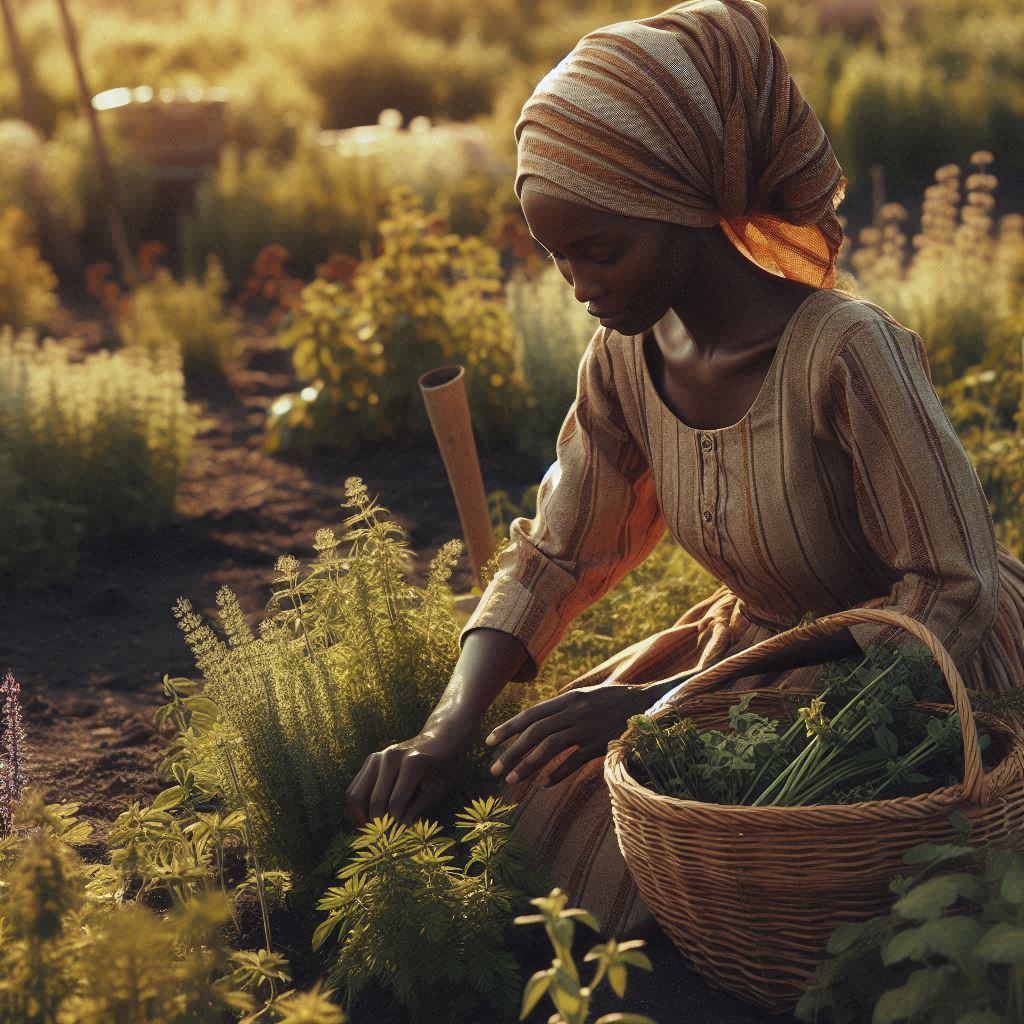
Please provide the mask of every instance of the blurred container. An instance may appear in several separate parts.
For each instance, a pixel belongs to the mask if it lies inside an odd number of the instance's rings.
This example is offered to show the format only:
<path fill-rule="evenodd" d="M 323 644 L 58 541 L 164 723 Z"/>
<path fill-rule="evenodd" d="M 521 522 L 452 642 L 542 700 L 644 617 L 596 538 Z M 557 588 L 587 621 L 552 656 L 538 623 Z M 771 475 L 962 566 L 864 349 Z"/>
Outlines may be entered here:
<path fill-rule="evenodd" d="M 410 173 L 453 179 L 475 171 L 503 177 L 515 169 L 507 160 L 500 158 L 493 152 L 486 132 L 477 125 L 455 122 L 436 125 L 426 116 L 415 117 L 403 128 L 403 114 L 390 108 L 381 112 L 377 124 L 338 130 L 325 130 L 318 133 L 317 140 L 319 145 L 333 149 L 341 158 L 360 159 L 375 162 L 380 171 L 397 182 L 406 179 Z"/>
<path fill-rule="evenodd" d="M 225 114 L 229 93 L 223 88 L 160 89 L 158 93 L 148 86 L 133 88 L 117 88 L 104 91 L 93 97 L 92 106 L 100 113 L 101 121 L 112 125 L 120 137 L 137 157 L 159 168 L 158 177 L 164 180 L 187 180 L 201 177 L 207 168 L 217 165 L 225 134 Z"/>

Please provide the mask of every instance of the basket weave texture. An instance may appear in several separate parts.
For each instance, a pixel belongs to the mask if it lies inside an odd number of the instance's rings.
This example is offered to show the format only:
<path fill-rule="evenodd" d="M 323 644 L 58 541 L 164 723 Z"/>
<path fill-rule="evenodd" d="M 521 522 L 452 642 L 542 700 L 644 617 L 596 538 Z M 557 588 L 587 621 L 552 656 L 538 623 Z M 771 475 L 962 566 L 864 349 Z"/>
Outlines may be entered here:
<path fill-rule="evenodd" d="M 687 682 L 679 694 L 666 697 L 651 717 L 691 717 L 702 729 L 728 726 L 728 708 L 744 695 L 740 691 L 713 692 L 729 675 L 770 653 L 807 638 L 827 636 L 859 622 L 901 625 L 929 648 L 944 675 L 963 728 L 965 782 L 915 796 L 840 805 L 793 807 L 732 806 L 670 798 L 643 787 L 628 773 L 624 748 L 612 745 L 604 769 L 619 847 L 640 891 L 656 920 L 688 961 L 714 985 L 776 1013 L 791 1012 L 812 976 L 833 930 L 841 924 L 859 922 L 884 911 L 892 901 L 888 882 L 904 870 L 902 854 L 920 842 L 951 842 L 957 835 L 947 819 L 956 810 L 972 821 L 971 844 L 1000 841 L 1024 826 L 1024 722 L 973 713 L 962 677 L 939 640 L 919 621 L 885 609 L 857 608 L 824 617 L 774 636 L 721 662 Z M 986 774 L 981 761 L 976 722 L 984 724 L 992 736 L 999 762 Z M 782 711 L 785 692 L 761 690 L 749 708 L 762 714 Z M 918 709 L 949 712 L 949 705 L 920 703 Z"/>

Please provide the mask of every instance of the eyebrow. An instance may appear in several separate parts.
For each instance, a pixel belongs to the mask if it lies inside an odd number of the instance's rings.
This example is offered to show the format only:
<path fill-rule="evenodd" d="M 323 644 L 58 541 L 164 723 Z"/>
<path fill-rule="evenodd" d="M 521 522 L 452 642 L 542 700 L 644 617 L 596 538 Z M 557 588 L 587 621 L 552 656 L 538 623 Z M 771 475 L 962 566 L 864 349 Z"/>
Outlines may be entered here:
<path fill-rule="evenodd" d="M 605 238 L 614 237 L 616 231 L 607 229 L 596 232 L 570 243 L 567 248 L 572 249 L 576 249 L 590 242 Z M 532 237 L 547 251 L 552 251 L 533 235 Z"/>

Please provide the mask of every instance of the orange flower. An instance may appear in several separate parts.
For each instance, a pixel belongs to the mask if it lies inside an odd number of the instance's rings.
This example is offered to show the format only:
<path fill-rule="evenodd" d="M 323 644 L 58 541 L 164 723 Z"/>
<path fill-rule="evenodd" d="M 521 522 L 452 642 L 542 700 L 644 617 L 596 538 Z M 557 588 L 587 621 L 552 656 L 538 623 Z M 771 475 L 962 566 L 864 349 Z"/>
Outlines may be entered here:
<path fill-rule="evenodd" d="M 319 278 L 329 281 L 344 283 L 350 283 L 359 265 L 359 261 L 346 254 L 331 252 L 326 262 L 316 265 L 316 273 Z"/>
<path fill-rule="evenodd" d="M 149 280 L 154 276 L 157 262 L 167 253 L 167 245 L 159 240 L 151 240 L 142 244 L 139 249 L 138 258 L 139 269 L 143 279 Z"/>
<path fill-rule="evenodd" d="M 86 266 L 84 273 L 87 289 L 93 297 L 101 298 L 108 278 L 112 272 L 112 265 L 108 262 L 100 262 Z"/>

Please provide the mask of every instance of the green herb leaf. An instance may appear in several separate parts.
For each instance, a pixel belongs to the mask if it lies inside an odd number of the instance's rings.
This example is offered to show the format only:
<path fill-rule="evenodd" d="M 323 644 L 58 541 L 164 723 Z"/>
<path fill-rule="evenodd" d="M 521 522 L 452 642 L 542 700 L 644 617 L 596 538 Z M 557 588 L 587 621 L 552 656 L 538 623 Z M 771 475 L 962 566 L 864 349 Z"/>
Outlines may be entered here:
<path fill-rule="evenodd" d="M 874 731 L 874 738 L 878 747 L 891 757 L 895 757 L 898 753 L 898 741 L 896 735 L 884 725 Z"/>
<path fill-rule="evenodd" d="M 917 864 L 936 864 L 951 860 L 961 859 L 974 853 L 973 847 L 955 844 L 919 844 L 906 851 L 903 857 L 903 863 L 910 865 Z"/>
<path fill-rule="evenodd" d="M 997 923 L 990 928 L 987 933 L 980 938 L 973 950 L 975 956 L 989 963 L 1017 965 L 1024 964 L 1024 927 L 1007 923 Z"/>
<path fill-rule="evenodd" d="M 921 1012 L 936 995 L 944 981 L 957 971 L 953 965 L 943 965 L 937 968 L 925 968 L 912 973 L 905 984 L 882 994 L 875 1006 L 871 1024 L 895 1024 L 908 1019 Z"/>
<path fill-rule="evenodd" d="M 918 927 L 900 932 L 882 948 L 882 962 L 888 966 L 909 959 L 924 963 L 928 956 L 935 954 L 950 960 L 963 959 L 971 951 L 983 930 L 982 924 L 972 918 L 957 915 L 931 920 Z"/>
<path fill-rule="evenodd" d="M 980 901 L 984 900 L 987 894 L 984 886 L 974 875 L 963 873 L 952 873 L 937 876 L 914 887 L 892 905 L 894 913 L 903 918 L 921 920 L 934 918 L 962 897 Z"/>

